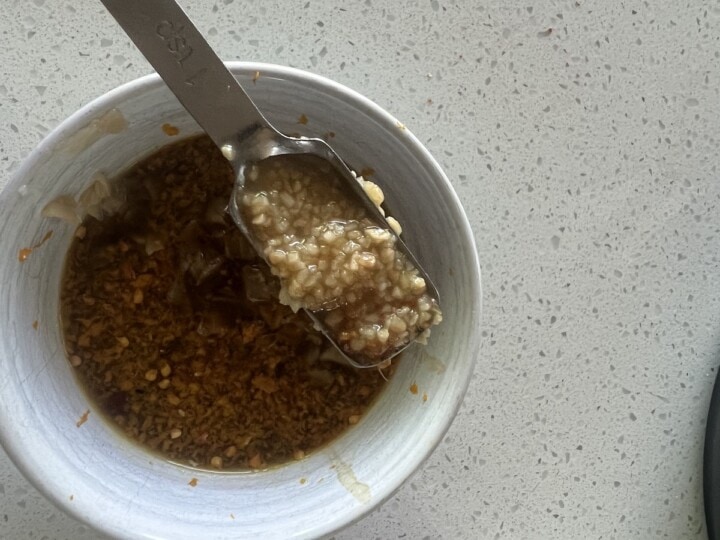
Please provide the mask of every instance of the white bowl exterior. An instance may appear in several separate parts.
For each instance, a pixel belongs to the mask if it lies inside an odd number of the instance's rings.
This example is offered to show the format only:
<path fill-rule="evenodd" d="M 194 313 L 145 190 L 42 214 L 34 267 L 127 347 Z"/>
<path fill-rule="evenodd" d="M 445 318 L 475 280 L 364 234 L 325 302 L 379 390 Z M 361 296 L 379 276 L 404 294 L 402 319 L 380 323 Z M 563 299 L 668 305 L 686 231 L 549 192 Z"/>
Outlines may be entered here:
<path fill-rule="evenodd" d="M 73 235 L 70 225 L 40 217 L 41 207 L 60 194 L 78 194 L 97 170 L 111 177 L 155 149 L 173 141 L 160 128 L 166 122 L 179 127 L 182 137 L 201 131 L 156 76 L 142 78 L 101 97 L 64 122 L 34 151 L 3 193 L 0 202 L 0 249 L 7 255 L 0 269 L 0 420 L 0 434 L 4 447 L 28 478 L 62 508 L 107 534 L 127 538 L 305 538 L 326 535 L 357 519 L 388 497 L 427 457 L 449 427 L 467 387 L 479 346 L 480 278 L 474 242 L 465 214 L 446 177 L 421 144 L 392 117 L 358 94 L 328 80 L 293 69 L 263 64 L 233 63 L 228 64 L 269 119 L 282 131 L 318 136 L 334 131 L 331 143 L 356 171 L 371 166 L 394 214 L 405 227 L 406 240 L 439 288 L 445 321 L 434 330 L 428 348 L 416 346 L 407 351 L 395 377 L 362 422 L 326 448 L 301 461 L 259 473 L 223 474 L 195 471 L 168 463 L 131 444 L 104 422 L 79 388 L 62 348 L 58 312 L 58 290 L 65 253 Z M 104 135 L 83 151 L 68 150 L 67 138 L 114 107 L 122 112 L 129 126 L 119 133 Z M 38 243 L 49 229 L 54 235 L 23 263 L 18 260 L 19 249 Z M 88 408 L 89 420 L 78 428 L 75 423 Z M 302 113 L 310 120 L 305 126 L 296 122 Z M 187 484 L 193 476 L 198 480 L 196 488 Z M 261 71 L 257 83 L 250 82 L 256 71 Z M 416 383 L 418 394 L 408 391 Z"/>

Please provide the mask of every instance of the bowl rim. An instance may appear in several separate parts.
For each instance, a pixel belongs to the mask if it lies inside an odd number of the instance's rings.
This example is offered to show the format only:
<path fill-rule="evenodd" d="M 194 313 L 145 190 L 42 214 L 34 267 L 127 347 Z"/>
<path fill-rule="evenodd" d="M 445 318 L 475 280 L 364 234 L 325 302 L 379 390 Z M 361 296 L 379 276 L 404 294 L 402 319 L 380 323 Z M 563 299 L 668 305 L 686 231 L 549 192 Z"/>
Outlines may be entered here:
<path fill-rule="evenodd" d="M 457 390 L 454 403 L 443 412 L 442 422 L 436 429 L 427 446 L 409 458 L 400 473 L 379 488 L 371 503 L 348 508 L 348 512 L 321 523 L 314 530 L 301 532 L 304 538 L 309 532 L 318 537 L 323 537 L 343 529 L 358 521 L 392 497 L 409 478 L 413 476 L 435 451 L 454 421 L 469 386 L 475 366 L 480 355 L 479 333 L 482 313 L 482 289 L 480 263 L 473 232 L 461 202 L 451 183 L 436 160 L 425 147 L 409 130 L 403 132 L 418 159 L 431 169 L 449 200 L 461 210 L 456 223 L 461 240 L 468 248 L 473 267 L 469 269 L 472 285 L 471 335 L 467 339 L 477 343 L 464 363 L 463 383 Z M 157 73 L 152 73 L 124 83 L 95 98 L 63 120 L 26 156 L 0 194 L 0 204 L 5 204 L 10 195 L 22 186 L 34 164 L 51 152 L 62 139 L 86 125 L 93 114 L 118 104 L 132 96 L 146 92 L 164 84 Z M 273 76 L 295 82 L 308 83 L 332 94 L 342 95 L 381 123 L 390 126 L 397 126 L 399 121 L 379 105 L 351 88 L 323 76 L 293 67 L 261 62 L 228 61 L 224 63 L 234 75 L 249 75 L 259 71 L 261 76 Z M 23 455 L 24 443 L 12 437 L 8 424 L 0 421 L 0 443 L 8 456 L 25 478 L 57 508 L 95 530 L 114 537 L 123 530 L 114 521 L 98 513 L 84 513 L 79 505 L 69 504 L 65 497 L 45 485 L 41 467 L 34 467 Z"/>

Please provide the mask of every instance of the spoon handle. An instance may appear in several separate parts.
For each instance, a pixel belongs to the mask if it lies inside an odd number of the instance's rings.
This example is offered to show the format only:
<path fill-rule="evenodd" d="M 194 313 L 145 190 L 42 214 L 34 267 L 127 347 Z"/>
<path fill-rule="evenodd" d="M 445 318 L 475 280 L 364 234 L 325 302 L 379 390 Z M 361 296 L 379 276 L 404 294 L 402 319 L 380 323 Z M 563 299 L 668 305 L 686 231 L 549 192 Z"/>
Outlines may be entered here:
<path fill-rule="evenodd" d="M 237 140 L 258 127 L 269 124 L 233 76 L 218 57 L 179 5 L 173 0 L 101 0 L 105 6 L 182 104 L 219 147 Z"/>

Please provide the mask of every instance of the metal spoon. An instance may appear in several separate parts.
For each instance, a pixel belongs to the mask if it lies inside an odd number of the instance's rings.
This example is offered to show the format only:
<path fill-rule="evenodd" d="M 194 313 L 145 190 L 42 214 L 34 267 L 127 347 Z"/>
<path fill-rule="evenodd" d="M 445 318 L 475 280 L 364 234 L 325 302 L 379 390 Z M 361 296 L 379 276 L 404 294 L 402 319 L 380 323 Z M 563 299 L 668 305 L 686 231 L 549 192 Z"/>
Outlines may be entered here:
<path fill-rule="evenodd" d="M 235 188 L 229 206 L 231 216 L 259 253 L 263 253 L 262 247 L 244 222 L 238 207 L 236 195 L 241 192 L 245 182 L 245 171 L 255 163 L 269 157 L 286 154 L 310 154 L 323 158 L 334 166 L 357 200 L 382 228 L 390 229 L 380 211 L 368 197 L 348 167 L 325 141 L 318 139 L 288 137 L 279 132 L 269 123 L 215 53 L 179 5 L 173 0 L 101 0 L 105 6 L 154 68 L 184 107 L 202 127 L 231 163 L 236 174 Z M 388 357 L 369 365 L 347 355 L 336 342 L 334 336 L 312 312 L 306 310 L 316 324 L 352 365 L 359 367 L 371 367 L 382 363 L 403 350 L 396 350 Z M 395 234 L 398 248 L 415 266 L 426 283 L 428 294 L 438 301 L 437 289 L 402 240 Z"/>

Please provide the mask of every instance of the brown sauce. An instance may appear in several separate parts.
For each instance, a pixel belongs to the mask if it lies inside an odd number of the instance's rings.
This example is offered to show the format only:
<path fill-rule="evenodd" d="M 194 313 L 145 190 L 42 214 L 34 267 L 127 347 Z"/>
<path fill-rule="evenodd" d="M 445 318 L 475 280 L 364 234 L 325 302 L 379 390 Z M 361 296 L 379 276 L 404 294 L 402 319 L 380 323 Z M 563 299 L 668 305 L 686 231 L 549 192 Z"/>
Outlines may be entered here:
<path fill-rule="evenodd" d="M 122 174 L 114 183 L 123 200 L 121 210 L 100 220 L 89 216 L 82 222 L 68 253 L 61 291 L 61 314 L 68 357 L 87 393 L 106 418 L 130 438 L 172 460 L 195 466 L 228 469 L 256 469 L 304 457 L 358 422 L 380 392 L 392 370 L 358 370 L 331 360 L 336 354 L 303 313 L 295 313 L 277 301 L 279 285 L 223 210 L 232 190 L 234 172 L 207 137 L 196 137 L 168 145 Z"/>

